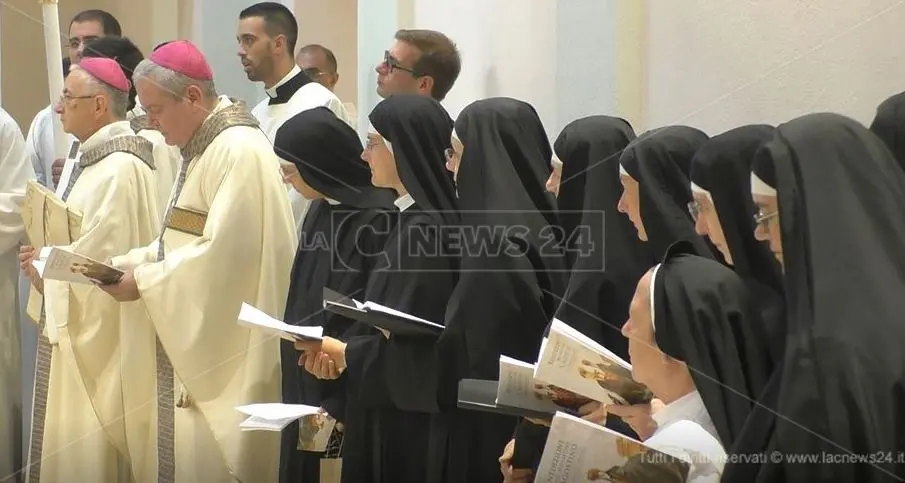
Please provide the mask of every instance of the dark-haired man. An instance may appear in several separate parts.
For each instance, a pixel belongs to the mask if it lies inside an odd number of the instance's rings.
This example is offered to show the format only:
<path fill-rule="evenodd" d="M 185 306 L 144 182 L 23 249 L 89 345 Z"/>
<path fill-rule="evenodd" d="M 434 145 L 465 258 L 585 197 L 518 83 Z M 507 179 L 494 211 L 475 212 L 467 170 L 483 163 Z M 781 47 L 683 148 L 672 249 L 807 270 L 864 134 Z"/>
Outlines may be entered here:
<path fill-rule="evenodd" d="M 86 43 L 94 39 L 110 36 L 122 37 L 122 29 L 117 19 L 111 14 L 105 11 L 96 9 L 80 11 L 70 22 L 68 48 L 70 60 L 73 65 L 78 63 L 82 56 Z"/>
<path fill-rule="evenodd" d="M 445 34 L 432 30 L 403 30 L 396 31 L 395 42 L 385 53 L 384 60 L 375 67 L 378 74 L 377 93 L 384 98 L 397 93 L 413 93 L 430 96 L 439 101 L 443 100 L 454 84 L 461 70 L 461 57 L 455 45 Z"/>
<path fill-rule="evenodd" d="M 56 158 L 54 151 L 52 124 L 53 106 L 47 106 L 36 114 L 27 133 L 26 144 L 27 152 L 32 162 L 38 182 L 51 189 L 55 188 L 62 172 L 65 160 Z M 86 43 L 94 39 L 110 36 L 122 36 L 122 31 L 119 22 L 112 14 L 102 10 L 93 9 L 80 12 L 74 16 L 70 23 L 68 42 L 68 65 L 64 61 L 64 76 L 68 73 L 69 65 L 75 65 L 81 59 Z M 67 145 L 76 139 L 71 136 L 67 136 Z"/>
<path fill-rule="evenodd" d="M 286 120 L 302 111 L 319 107 L 327 107 L 341 119 L 351 125 L 350 119 L 341 101 L 328 89 L 312 80 L 295 64 L 294 53 L 298 35 L 298 27 L 295 17 L 286 6 L 275 2 L 261 2 L 247 8 L 240 13 L 237 35 L 238 53 L 247 76 L 251 81 L 263 82 L 268 98 L 262 101 L 253 109 L 252 114 L 259 120 L 261 128 L 272 142 L 278 129 Z M 297 228 L 300 232 L 309 202 L 291 187 L 287 187 Z M 288 184 L 291 177 L 298 176 L 298 172 L 288 159 L 282 163 L 283 174 Z"/>

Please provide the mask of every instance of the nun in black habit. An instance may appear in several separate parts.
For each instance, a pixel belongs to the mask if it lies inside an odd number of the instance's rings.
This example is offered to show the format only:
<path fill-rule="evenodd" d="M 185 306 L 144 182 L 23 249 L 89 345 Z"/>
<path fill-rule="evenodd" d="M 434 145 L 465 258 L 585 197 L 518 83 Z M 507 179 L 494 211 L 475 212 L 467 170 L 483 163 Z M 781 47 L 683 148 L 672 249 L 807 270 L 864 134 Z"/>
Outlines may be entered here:
<path fill-rule="evenodd" d="M 780 467 L 763 467 L 756 481 L 901 481 L 905 476 L 905 466 L 898 457 L 905 444 L 905 355 L 900 346 L 905 337 L 905 257 L 901 256 L 905 240 L 905 175 L 884 143 L 856 121 L 834 114 L 809 114 L 778 127 L 776 136 L 757 152 L 751 180 L 752 193 L 759 208 L 757 236 L 768 241 L 777 258 L 783 263 L 788 334 L 771 448 L 786 454 L 859 458 L 839 464 L 788 462 Z M 756 424 L 773 424 L 765 420 Z"/>
<path fill-rule="evenodd" d="M 728 448 L 741 431 L 770 374 L 770 367 L 764 363 L 764 353 L 769 349 L 764 340 L 757 336 L 761 319 L 756 299 L 741 278 L 730 269 L 711 259 L 697 256 L 690 242 L 682 241 L 670 248 L 662 263 L 655 269 L 652 282 L 655 320 L 655 340 L 659 349 L 672 358 L 686 363 L 719 439 Z"/>
<path fill-rule="evenodd" d="M 587 172 L 591 165 L 622 151 L 636 136 L 629 122 L 619 118 L 599 115 L 586 117 L 569 123 L 562 131 L 554 144 L 554 159 L 560 159 L 562 164 L 561 179 L 557 188 L 557 198 L 560 222 L 563 229 L 567 257 L 571 267 L 580 255 L 577 251 L 584 243 L 585 231 L 579 228 L 582 223 L 585 195 Z"/>
<path fill-rule="evenodd" d="M 626 340 L 619 332 L 619 328 L 626 319 L 635 284 L 644 272 L 654 264 L 654 258 L 647 245 L 640 241 L 629 219 L 618 212 L 617 207 L 622 190 L 619 178 L 619 159 L 622 151 L 635 136 L 630 125 L 622 119 L 605 116 L 592 116 L 572 123 L 565 128 L 554 146 L 564 160 L 564 178 L 558 199 L 560 210 L 581 210 L 580 219 L 573 225 L 582 229 L 581 242 L 567 247 L 574 253 L 582 248 L 588 251 L 575 255 L 567 290 L 557 312 L 557 317 L 609 349 L 624 359 L 628 357 Z M 561 219 L 569 218 L 561 212 Z"/>
<path fill-rule="evenodd" d="M 887 147 L 891 150 L 900 167 L 905 171 L 905 92 L 890 97 L 878 106 L 875 117 L 870 126 L 870 130 L 886 143 Z"/>
<path fill-rule="evenodd" d="M 692 476 L 722 469 L 722 449 L 707 443 L 709 438 L 683 434 L 677 439 L 671 427 L 681 421 L 693 421 L 727 448 L 741 431 L 749 416 L 755 400 L 770 373 L 759 362 L 766 347 L 753 334 L 761 320 L 754 300 L 742 279 L 730 269 L 711 259 L 694 255 L 694 247 L 686 240 L 671 246 L 662 263 L 654 268 L 639 282 L 630 319 L 622 329 L 629 339 L 633 377 L 646 385 L 667 406 L 652 415 L 656 428 L 645 442 L 658 450 L 678 440 L 689 454 L 702 454 L 709 462 L 693 458 Z M 609 410 L 619 414 L 635 408 L 608 406 Z M 641 432 L 644 425 L 634 422 Z M 643 315 L 649 310 L 649 318 Z"/>
<path fill-rule="evenodd" d="M 288 324 L 324 327 L 324 335 L 341 339 L 353 324 L 352 320 L 323 310 L 323 287 L 351 297 L 361 297 L 376 260 L 368 255 L 383 250 L 392 219 L 388 212 L 395 196 L 391 190 L 371 186 L 369 167 L 360 159 L 361 144 L 355 131 L 326 108 L 316 108 L 293 116 L 277 131 L 273 148 L 281 159 L 290 160 L 299 169 L 301 194 L 312 201 L 302 229 L 302 237 L 294 263 L 284 319 Z M 319 380 L 299 366 L 299 355 L 291 342 L 281 341 L 283 403 L 319 406 L 339 421 L 345 421 L 345 390 L 342 386 L 343 380 Z M 319 481 L 320 454 L 297 450 L 300 426 L 295 421 L 284 429 L 282 438 L 280 482 Z M 303 362 L 310 367 L 317 362 L 312 356 Z"/>
<path fill-rule="evenodd" d="M 577 181 L 582 181 L 583 201 L 573 206 L 584 211 L 579 222 L 585 232 L 580 243 L 568 248 L 575 251 L 584 247 L 588 251 L 576 257 L 566 291 L 556 313 L 556 317 L 611 350 L 624 359 L 628 359 L 627 340 L 620 333 L 621 324 L 626 320 L 629 306 L 637 281 L 656 261 L 648 246 L 639 239 L 631 222 L 616 209 L 622 190 L 619 179 L 619 158 L 623 149 L 634 137 L 634 132 L 625 120 L 603 116 L 595 116 L 574 122 L 564 130 L 556 144 L 565 156 L 563 173 L 571 173 L 569 177 L 564 176 L 558 199 L 560 211 L 574 202 L 575 195 L 570 193 L 578 187 Z M 539 463 L 549 428 L 523 419 L 518 425 L 515 436 L 515 450 L 511 460 L 512 468 L 524 471 L 534 469 Z M 625 434 L 635 435 L 619 418 L 607 418 L 607 427 Z M 572 156 L 575 152 L 595 152 L 602 157 Z M 570 166 L 581 166 L 581 175 Z"/>
<path fill-rule="evenodd" d="M 673 242 L 684 240 L 691 242 L 695 247 L 697 253 L 712 253 L 715 259 L 715 249 L 695 232 L 693 221 L 688 210 L 688 203 L 692 201 L 689 180 L 691 160 L 694 154 L 708 139 L 705 133 L 687 126 L 667 126 L 646 133 L 631 142 L 620 157 L 620 177 L 623 187 L 623 193 L 618 205 L 619 211 L 628 216 L 634 226 L 640 239 L 649 243 L 652 251 L 660 257 Z"/>
<path fill-rule="evenodd" d="M 394 95 L 378 105 L 369 116 L 373 128 L 362 156 L 372 169 L 372 185 L 395 189 L 399 219 L 381 255 L 383 266 L 372 272 L 365 291 L 364 299 L 437 323 L 443 323 L 446 306 L 458 278 L 458 261 L 440 227 L 458 224 L 459 216 L 451 177 L 444 167 L 444 152 L 450 145 L 452 126 L 447 113 L 435 100 L 419 95 Z M 433 416 L 439 413 L 438 396 L 439 371 L 435 350 L 436 340 L 429 337 L 386 336 L 361 325 L 352 328 L 358 332 L 344 343 L 328 337 L 319 347 L 306 346 L 307 351 L 325 351 L 343 372 L 348 393 L 343 458 L 343 482 L 400 483 L 428 481 L 427 468 Z"/>
<path fill-rule="evenodd" d="M 458 141 L 453 143 L 461 152 L 451 152 L 448 164 L 456 173 L 463 240 L 460 278 L 447 307 L 446 329 L 439 343 L 441 358 L 448 367 L 444 379 L 449 388 L 445 404 L 455 408 L 455 384 L 462 378 L 497 380 L 500 354 L 529 362 L 537 356 L 544 329 L 553 315 L 564 287 L 567 270 L 564 256 L 559 245 L 554 196 L 545 190 L 544 183 L 550 173 L 550 147 L 540 120 L 532 105 L 506 97 L 479 100 L 465 108 L 457 119 L 455 129 Z M 445 422 L 450 425 L 449 438 L 431 455 L 446 456 L 442 461 L 434 462 L 438 469 L 428 481 L 467 482 L 501 481 L 497 455 L 513 435 L 516 418 L 455 409 L 452 417 Z"/>
<path fill-rule="evenodd" d="M 691 185 L 693 200 L 689 205 L 697 232 L 707 237 L 719 251 L 724 259 L 745 281 L 754 296 L 762 315 L 764 332 L 761 336 L 771 348 L 771 365 L 781 359 L 784 346 L 785 318 L 782 296 L 781 270 L 767 245 L 754 237 L 754 220 L 755 207 L 750 188 L 750 171 L 756 150 L 773 136 L 774 128 L 766 125 L 748 125 L 731 130 L 710 139 L 696 153 L 692 160 Z"/>

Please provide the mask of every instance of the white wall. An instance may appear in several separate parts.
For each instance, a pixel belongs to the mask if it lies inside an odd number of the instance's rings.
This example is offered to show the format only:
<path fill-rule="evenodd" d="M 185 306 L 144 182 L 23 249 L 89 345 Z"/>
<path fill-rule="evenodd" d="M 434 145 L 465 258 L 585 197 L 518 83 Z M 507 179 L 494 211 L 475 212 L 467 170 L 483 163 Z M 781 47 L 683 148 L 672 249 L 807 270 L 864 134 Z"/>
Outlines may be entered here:
<path fill-rule="evenodd" d="M 531 8 L 526 8 L 526 0 L 460 0 L 453 2 L 445 0 L 416 0 L 415 5 L 415 23 L 417 27 L 442 31 L 457 43 L 461 53 L 463 66 L 459 79 L 443 103 L 454 118 L 467 105 L 477 99 L 496 96 L 516 97 L 533 104 L 544 122 L 548 132 L 555 132 L 556 120 L 556 2 L 545 0 L 530 0 Z"/>
<path fill-rule="evenodd" d="M 649 32 L 646 113 L 650 126 L 683 123 L 701 128 L 712 135 L 742 124 L 762 122 L 777 124 L 807 112 L 835 110 L 866 123 L 872 119 L 877 104 L 893 93 L 905 90 L 905 46 L 901 34 L 905 19 L 905 4 L 899 0 L 761 0 L 756 1 L 702 0 L 661 1 L 648 1 Z"/>
<path fill-rule="evenodd" d="M 638 0 L 460 0 L 453 2 L 443 0 L 415 0 L 415 26 L 443 31 L 456 42 L 462 55 L 462 73 L 444 103 L 451 115 L 456 116 L 467 105 L 477 99 L 498 96 L 514 97 L 530 103 L 535 107 L 552 142 L 565 124 L 579 117 L 602 113 L 622 116 L 636 123 L 641 118 L 641 91 L 638 87 L 643 48 L 643 2 Z"/>

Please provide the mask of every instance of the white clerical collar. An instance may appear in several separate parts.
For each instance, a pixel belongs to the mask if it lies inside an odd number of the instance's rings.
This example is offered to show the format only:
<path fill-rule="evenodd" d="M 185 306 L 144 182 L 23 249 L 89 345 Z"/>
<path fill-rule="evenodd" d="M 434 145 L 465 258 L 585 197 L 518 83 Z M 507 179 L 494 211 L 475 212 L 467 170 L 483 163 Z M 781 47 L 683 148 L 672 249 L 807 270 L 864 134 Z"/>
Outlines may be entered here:
<path fill-rule="evenodd" d="M 284 84 L 300 73 L 301 73 L 301 69 L 296 65 L 295 65 L 286 76 L 270 88 L 265 89 L 266 94 L 271 98 L 275 98 L 278 96 L 277 89 Z"/>
<path fill-rule="evenodd" d="M 692 181 L 691 184 L 691 188 L 692 192 L 706 196 L 707 199 L 711 201 L 712 204 L 713 200 L 711 195 L 709 191 L 701 187 Z"/>
<path fill-rule="evenodd" d="M 232 101 L 229 100 L 228 96 L 224 95 L 220 95 L 218 98 L 218 102 L 205 119 L 205 122 L 212 117 L 215 113 L 228 107 L 232 105 Z"/>
<path fill-rule="evenodd" d="M 652 415 L 658 426 L 658 430 L 665 428 L 671 424 L 683 420 L 689 420 L 697 423 L 708 432 L 717 437 L 715 429 L 711 418 L 698 391 L 694 390 L 677 399 Z"/>
<path fill-rule="evenodd" d="M 131 128 L 129 121 L 118 121 L 105 125 L 80 144 L 79 151 L 83 151 L 97 146 L 108 141 L 111 138 L 116 136 L 134 133 Z"/>
<path fill-rule="evenodd" d="M 394 205 L 398 208 L 400 212 L 403 212 L 415 204 L 415 201 L 410 194 L 406 194 L 394 200 Z"/>

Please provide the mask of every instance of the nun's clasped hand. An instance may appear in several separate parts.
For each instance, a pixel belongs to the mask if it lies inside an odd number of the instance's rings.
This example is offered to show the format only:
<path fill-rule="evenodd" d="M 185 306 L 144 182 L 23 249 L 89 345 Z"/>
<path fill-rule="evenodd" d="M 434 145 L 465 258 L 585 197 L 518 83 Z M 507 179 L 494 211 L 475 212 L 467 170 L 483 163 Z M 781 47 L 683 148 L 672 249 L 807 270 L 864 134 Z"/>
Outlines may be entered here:
<path fill-rule="evenodd" d="M 306 371 L 310 373 L 319 379 L 338 379 L 346 367 L 345 354 L 346 343 L 329 337 L 324 337 L 322 342 L 306 341 L 295 341 L 295 348 L 303 352 L 298 361 L 299 365 L 304 367 Z"/>

